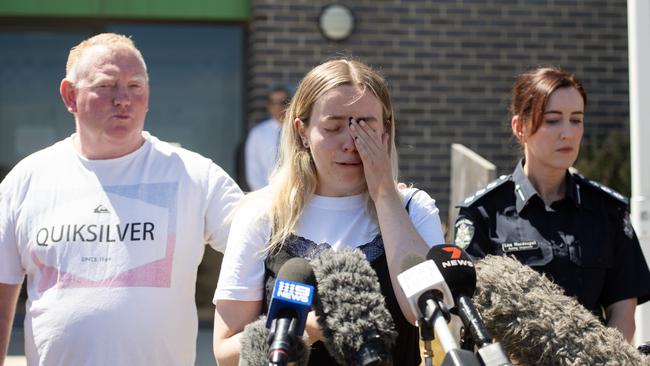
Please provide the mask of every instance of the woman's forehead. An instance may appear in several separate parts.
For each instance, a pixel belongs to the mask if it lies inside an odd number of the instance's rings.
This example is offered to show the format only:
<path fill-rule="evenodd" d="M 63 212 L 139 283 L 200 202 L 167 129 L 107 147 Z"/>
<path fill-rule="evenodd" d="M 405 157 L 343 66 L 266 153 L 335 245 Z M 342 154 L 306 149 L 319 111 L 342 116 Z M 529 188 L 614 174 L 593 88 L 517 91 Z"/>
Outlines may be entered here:
<path fill-rule="evenodd" d="M 557 89 L 551 93 L 545 105 L 544 112 L 568 109 L 584 111 L 584 101 L 582 96 L 576 88 L 572 87 L 564 87 Z"/>
<path fill-rule="evenodd" d="M 349 112 L 363 113 L 371 115 L 381 115 L 381 105 L 377 97 L 367 88 L 364 90 L 358 86 L 342 85 L 328 91 L 318 98 L 314 106 L 313 113 L 329 113 L 336 112 L 340 113 Z"/>

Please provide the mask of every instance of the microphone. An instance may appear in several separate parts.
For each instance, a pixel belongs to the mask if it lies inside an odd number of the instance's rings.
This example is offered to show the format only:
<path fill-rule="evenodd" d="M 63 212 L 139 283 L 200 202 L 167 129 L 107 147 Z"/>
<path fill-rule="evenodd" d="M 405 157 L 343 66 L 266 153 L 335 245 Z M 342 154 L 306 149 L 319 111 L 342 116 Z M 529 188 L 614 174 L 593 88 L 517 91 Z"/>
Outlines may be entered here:
<path fill-rule="evenodd" d="M 398 275 L 397 278 L 400 286 L 404 292 L 409 304 L 411 311 L 415 314 L 418 319 L 417 323 L 420 328 L 425 327 L 431 323 L 437 336 L 445 352 L 458 348 L 455 338 L 447 326 L 447 322 L 449 315 L 448 309 L 452 308 L 454 304 L 452 295 L 439 270 L 435 263 L 431 260 L 427 260 L 416 265 Z"/>
<path fill-rule="evenodd" d="M 427 254 L 427 259 L 433 261 L 438 268 L 453 297 L 457 312 L 463 323 L 468 329 L 474 343 L 478 348 L 478 355 L 484 365 L 512 365 L 498 342 L 494 343 L 478 311 L 471 300 L 476 288 L 476 271 L 472 259 L 462 248 L 452 245 L 438 245 L 432 247 Z"/>
<path fill-rule="evenodd" d="M 314 293 L 315 279 L 313 270 L 309 263 L 303 258 L 291 258 L 284 263 L 279 271 L 274 287 L 267 316 L 266 326 L 270 331 L 268 342 L 268 359 L 269 365 L 286 365 L 289 361 L 293 361 L 296 356 L 289 353 L 294 344 L 303 334 L 308 314 L 311 308 Z"/>
<path fill-rule="evenodd" d="M 337 251 L 331 250 L 324 251 L 312 262 L 318 285 L 318 299 L 314 305 L 324 337 L 325 348 L 340 365 L 392 365 L 391 350 L 395 343 L 397 335 L 391 315 L 386 307 L 377 276 L 364 255 L 360 250 L 342 249 Z"/>
<path fill-rule="evenodd" d="M 255 321 L 245 326 L 240 342 L 241 347 L 240 354 L 239 366 L 265 366 L 269 365 L 268 352 L 269 345 L 267 341 L 269 338 L 270 332 L 266 325 L 267 319 L 266 315 L 262 315 Z M 298 337 L 292 344 L 288 352 L 289 355 L 294 355 L 296 365 L 301 366 L 307 366 L 309 360 L 310 348 L 302 338 Z"/>
<path fill-rule="evenodd" d="M 442 365 L 480 365 L 478 360 L 472 352 L 459 349 L 456 339 L 447 324 L 450 319 L 449 309 L 454 306 L 452 293 L 436 263 L 431 260 L 427 260 L 401 273 L 396 277 L 408 301 L 411 310 L 418 318 L 417 323 L 420 328 L 421 338 L 425 346 L 425 365 L 432 365 L 433 353 L 431 347 L 431 342 L 436 336 L 445 353 Z"/>
<path fill-rule="evenodd" d="M 585 365 L 608 364 L 613 362 L 617 364 L 650 365 L 650 357 L 643 355 L 627 342 L 617 330 L 607 327 L 574 299 L 565 295 L 560 287 L 542 275 L 512 258 L 489 255 L 477 263 L 478 284 L 474 299 L 474 303 L 482 315 L 486 326 L 507 349 L 512 360 L 522 364 Z"/>

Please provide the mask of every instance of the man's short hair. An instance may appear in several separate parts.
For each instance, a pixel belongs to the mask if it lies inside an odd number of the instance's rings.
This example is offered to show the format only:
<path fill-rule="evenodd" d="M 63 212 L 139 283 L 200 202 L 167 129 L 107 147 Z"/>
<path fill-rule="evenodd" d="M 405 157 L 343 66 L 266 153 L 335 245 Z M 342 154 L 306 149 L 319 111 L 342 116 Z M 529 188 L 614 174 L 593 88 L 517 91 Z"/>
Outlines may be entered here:
<path fill-rule="evenodd" d="M 289 91 L 286 87 L 282 86 L 273 86 L 275 87 L 271 88 L 267 94 L 267 101 L 269 101 L 272 94 L 276 93 L 277 92 L 282 92 L 287 95 L 288 98 L 292 97 Z"/>
<path fill-rule="evenodd" d="M 68 57 L 66 67 L 66 79 L 74 83 L 78 81 L 79 76 L 79 70 L 78 65 L 85 51 L 94 46 L 104 46 L 114 50 L 119 50 L 128 49 L 134 51 L 136 55 L 140 60 L 144 67 L 146 76 L 148 81 L 148 76 L 146 64 L 140 51 L 129 37 L 123 35 L 112 33 L 103 33 L 94 36 L 83 41 L 77 45 L 71 48 Z"/>

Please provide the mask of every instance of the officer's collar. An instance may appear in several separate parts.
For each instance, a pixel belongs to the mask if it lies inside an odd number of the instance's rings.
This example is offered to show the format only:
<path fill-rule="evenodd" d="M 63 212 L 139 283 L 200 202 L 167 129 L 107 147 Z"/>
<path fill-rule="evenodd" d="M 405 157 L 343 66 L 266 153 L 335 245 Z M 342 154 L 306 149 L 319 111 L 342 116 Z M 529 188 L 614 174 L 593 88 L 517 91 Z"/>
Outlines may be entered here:
<path fill-rule="evenodd" d="M 533 196 L 537 195 L 537 192 L 528 178 L 525 174 L 523 168 L 524 160 L 522 159 L 518 162 L 512 177 L 513 181 L 515 184 L 515 192 L 516 202 L 515 204 L 517 212 L 520 213 L 527 203 Z"/>
<path fill-rule="evenodd" d="M 518 163 L 512 176 L 512 179 L 515 184 L 515 193 L 516 201 L 515 205 L 518 213 L 524 208 L 529 200 L 535 195 L 540 196 L 526 175 L 523 168 L 524 164 L 524 159 L 521 159 Z M 567 197 L 572 200 L 577 207 L 580 207 L 581 201 L 580 188 L 571 173 L 567 170 L 566 175 L 566 181 Z"/>

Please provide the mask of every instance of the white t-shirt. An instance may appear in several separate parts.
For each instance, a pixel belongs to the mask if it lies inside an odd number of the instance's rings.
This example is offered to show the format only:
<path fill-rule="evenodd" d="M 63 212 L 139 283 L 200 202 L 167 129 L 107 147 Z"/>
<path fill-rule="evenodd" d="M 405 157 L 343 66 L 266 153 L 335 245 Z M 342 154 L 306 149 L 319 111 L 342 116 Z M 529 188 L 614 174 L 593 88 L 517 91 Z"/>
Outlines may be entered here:
<path fill-rule="evenodd" d="M 231 300 L 254 301 L 263 299 L 264 284 L 265 256 L 264 250 L 268 244 L 271 232 L 269 220 L 262 214 L 268 211 L 268 201 L 263 202 L 259 200 L 247 202 L 235 213 L 215 295 L 214 300 Z M 294 233 L 318 244 L 327 243 L 335 250 L 345 247 L 355 248 L 371 242 L 379 232 L 378 224 L 370 218 L 366 211 L 364 195 L 344 197 L 327 197 L 314 195 L 307 203 Z M 419 191 L 413 195 L 414 189 L 401 190 L 405 206 L 409 198 L 413 197 L 409 205 L 409 215 L 416 229 L 425 242 L 431 246 L 444 243 L 438 209 L 435 205 L 435 201 L 424 191 Z"/>
<path fill-rule="evenodd" d="M 144 132 L 146 141 L 137 151 L 116 159 L 88 160 L 78 155 L 70 137 L 24 159 L 8 175 L 0 186 L 0 283 L 19 284 L 26 273 L 28 295 L 25 324 L 25 345 L 28 365 L 73 365 L 194 365 L 198 322 L 194 297 L 197 268 L 202 258 L 206 241 L 217 250 L 224 251 L 229 228 L 227 220 L 241 197 L 241 191 L 227 174 L 210 160 L 192 152 L 172 146 Z"/>
<path fill-rule="evenodd" d="M 251 129 L 247 138 L 245 149 L 245 160 L 246 180 L 251 191 L 257 190 L 267 185 L 269 177 L 278 159 L 278 149 L 281 131 L 281 123 L 273 118 L 270 118 L 260 123 Z"/>

